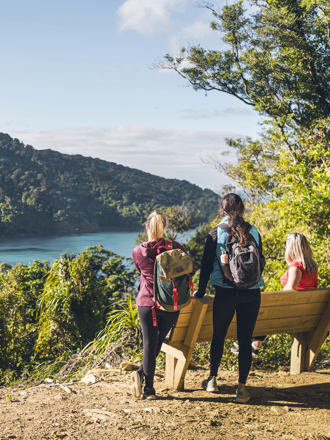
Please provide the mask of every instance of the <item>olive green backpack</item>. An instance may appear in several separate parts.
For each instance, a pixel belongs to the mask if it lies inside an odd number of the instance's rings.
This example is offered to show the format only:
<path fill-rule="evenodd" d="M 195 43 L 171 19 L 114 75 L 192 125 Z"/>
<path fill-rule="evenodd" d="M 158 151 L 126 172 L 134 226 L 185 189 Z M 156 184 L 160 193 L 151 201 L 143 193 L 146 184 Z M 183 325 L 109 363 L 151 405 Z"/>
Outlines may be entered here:
<path fill-rule="evenodd" d="M 155 307 L 170 312 L 174 312 L 188 306 L 191 300 L 190 289 L 193 291 L 192 275 L 193 265 L 191 258 L 181 249 L 172 249 L 172 242 L 167 240 L 165 246 L 158 247 L 158 254 L 155 261 L 154 270 L 154 294 L 153 317 L 154 325 L 157 325 L 156 318 Z"/>

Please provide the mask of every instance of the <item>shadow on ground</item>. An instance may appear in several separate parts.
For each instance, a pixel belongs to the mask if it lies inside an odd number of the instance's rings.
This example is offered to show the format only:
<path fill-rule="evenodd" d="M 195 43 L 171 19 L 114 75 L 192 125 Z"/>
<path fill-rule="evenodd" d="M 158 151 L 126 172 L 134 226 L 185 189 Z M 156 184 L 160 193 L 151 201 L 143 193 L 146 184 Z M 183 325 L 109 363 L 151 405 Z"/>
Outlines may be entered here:
<path fill-rule="evenodd" d="M 297 408 L 302 409 L 306 408 L 323 409 L 330 409 L 330 384 L 319 383 L 321 384 L 315 384 L 283 388 L 269 387 L 261 387 L 255 386 L 247 388 L 251 395 L 251 399 L 248 405 L 276 406 L 283 407 L 288 405 L 292 408 Z M 169 397 L 158 397 L 165 400 L 172 400 L 198 402 L 219 402 L 228 403 L 233 402 L 233 397 L 235 394 L 236 387 L 223 385 L 220 384 L 218 393 L 207 394 L 207 396 L 201 395 L 194 397 L 194 394 L 205 393 L 199 389 L 186 389 L 173 397 L 170 392 Z M 185 396 L 188 392 L 190 396 Z"/>

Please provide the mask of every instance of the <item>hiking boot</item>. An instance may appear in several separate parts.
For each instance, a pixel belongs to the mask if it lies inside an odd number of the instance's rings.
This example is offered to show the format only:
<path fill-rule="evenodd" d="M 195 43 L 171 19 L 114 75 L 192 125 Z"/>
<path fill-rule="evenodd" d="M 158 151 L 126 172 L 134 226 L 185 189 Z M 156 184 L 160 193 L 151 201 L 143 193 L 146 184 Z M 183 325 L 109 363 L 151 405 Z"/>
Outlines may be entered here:
<path fill-rule="evenodd" d="M 243 390 L 243 388 L 240 388 L 236 390 L 236 397 L 235 401 L 239 403 L 247 403 L 250 399 L 251 396 L 249 394 L 246 390 Z"/>
<path fill-rule="evenodd" d="M 202 388 L 209 392 L 217 392 L 218 390 L 218 389 L 215 376 L 212 376 L 202 381 Z"/>
<path fill-rule="evenodd" d="M 142 382 L 143 378 L 142 374 L 144 373 L 137 371 L 133 371 L 131 374 L 131 379 L 133 384 L 131 387 L 131 391 L 133 396 L 137 398 L 141 398 L 142 392 Z"/>
<path fill-rule="evenodd" d="M 156 399 L 155 393 L 155 389 L 154 388 L 150 388 L 144 387 L 143 391 L 142 398 L 148 400 L 152 400 Z"/>

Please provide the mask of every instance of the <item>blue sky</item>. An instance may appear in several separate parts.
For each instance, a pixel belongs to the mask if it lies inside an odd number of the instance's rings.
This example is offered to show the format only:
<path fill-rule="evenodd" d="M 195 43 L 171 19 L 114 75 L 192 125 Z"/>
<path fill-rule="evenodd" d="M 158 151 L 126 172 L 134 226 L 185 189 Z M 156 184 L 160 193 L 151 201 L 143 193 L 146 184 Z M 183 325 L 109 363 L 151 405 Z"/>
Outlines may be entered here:
<path fill-rule="evenodd" d="M 220 35 L 210 29 L 211 13 L 190 0 L 2 0 L 0 19 L 0 42 L 2 65 L 0 73 L 0 130 L 36 148 L 50 148 L 65 153 L 86 155 L 111 161 L 166 177 L 185 179 L 200 186 L 216 189 L 229 181 L 200 159 L 209 154 L 219 155 L 225 148 L 224 137 L 256 136 L 259 129 L 257 114 L 233 97 L 215 92 L 206 95 L 194 91 L 174 72 L 153 70 L 152 65 L 167 53 L 177 54 L 181 46 L 199 44 L 208 49 L 221 49 Z M 221 6 L 221 0 L 216 5 Z"/>

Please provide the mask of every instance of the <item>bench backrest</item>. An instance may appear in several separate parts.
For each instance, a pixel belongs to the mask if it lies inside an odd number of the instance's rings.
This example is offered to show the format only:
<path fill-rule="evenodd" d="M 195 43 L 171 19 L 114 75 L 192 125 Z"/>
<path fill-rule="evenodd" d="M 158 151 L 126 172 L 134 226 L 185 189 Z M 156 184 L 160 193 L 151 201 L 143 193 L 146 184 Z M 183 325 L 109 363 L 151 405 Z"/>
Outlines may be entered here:
<path fill-rule="evenodd" d="M 290 333 L 305 332 L 311 330 L 315 330 L 319 323 L 326 305 L 330 298 L 330 289 L 317 289 L 313 290 L 269 292 L 263 292 L 261 295 L 261 306 L 255 328 L 254 335 L 256 336 L 286 333 Z M 192 314 L 195 302 L 194 300 L 190 305 L 181 310 L 176 326 L 172 330 L 170 336 L 171 345 L 182 344 L 185 338 Z M 197 342 L 211 341 L 213 330 L 212 318 L 214 297 L 206 297 L 202 298 L 209 304 L 204 319 Z M 236 339 L 236 315 L 233 320 L 228 330 L 226 339 Z"/>

